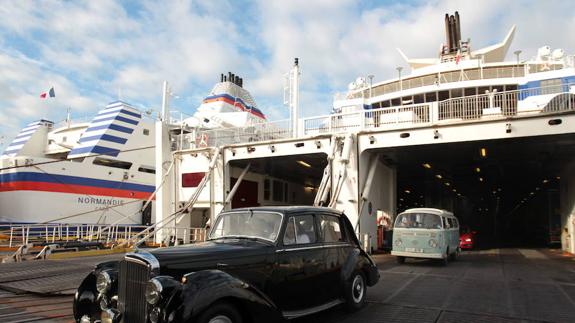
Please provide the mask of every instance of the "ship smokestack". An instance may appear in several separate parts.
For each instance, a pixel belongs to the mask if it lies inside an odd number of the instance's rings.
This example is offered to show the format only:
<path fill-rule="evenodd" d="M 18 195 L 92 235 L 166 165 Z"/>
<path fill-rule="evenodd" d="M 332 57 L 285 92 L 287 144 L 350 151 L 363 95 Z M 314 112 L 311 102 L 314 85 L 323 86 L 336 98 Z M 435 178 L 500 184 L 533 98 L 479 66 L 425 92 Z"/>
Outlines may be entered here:
<path fill-rule="evenodd" d="M 295 58 L 295 60 L 294 65 L 297 66 L 299 65 L 299 58 Z"/>
<path fill-rule="evenodd" d="M 221 73 L 220 78 L 220 82 L 224 82 L 224 75 L 225 74 Z"/>
<path fill-rule="evenodd" d="M 446 39 L 447 43 L 446 46 L 448 49 L 448 51 L 451 51 L 452 44 L 451 35 L 450 31 L 449 14 L 446 13 L 445 16 L 445 25 Z"/>
<path fill-rule="evenodd" d="M 461 39 L 460 20 L 459 14 L 457 10 L 455 13 L 455 23 L 456 29 L 455 27 L 456 42 L 455 46 L 458 50 L 460 49 Z"/>
<path fill-rule="evenodd" d="M 452 14 L 449 19 L 450 24 L 450 28 L 451 40 L 452 41 L 450 49 L 451 52 L 455 52 L 457 47 L 456 30 L 455 22 L 455 18 Z"/>
<path fill-rule="evenodd" d="M 227 80 L 231 82 L 232 77 L 232 73 L 230 72 L 228 72 L 228 75 Z"/>
<path fill-rule="evenodd" d="M 239 86 L 242 87 L 243 87 L 243 78 L 239 78 Z"/>

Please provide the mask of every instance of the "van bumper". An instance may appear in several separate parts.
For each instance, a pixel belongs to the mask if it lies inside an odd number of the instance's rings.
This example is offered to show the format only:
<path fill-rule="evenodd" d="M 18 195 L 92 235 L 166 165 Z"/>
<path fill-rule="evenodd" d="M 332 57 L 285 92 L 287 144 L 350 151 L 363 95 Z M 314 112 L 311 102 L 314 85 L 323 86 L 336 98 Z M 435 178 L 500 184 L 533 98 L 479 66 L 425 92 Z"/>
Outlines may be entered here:
<path fill-rule="evenodd" d="M 393 251 L 392 249 L 391 255 L 396 256 L 406 257 L 417 258 L 424 258 L 439 259 L 443 259 L 444 255 L 440 253 L 425 253 L 413 252 L 397 251 Z"/>

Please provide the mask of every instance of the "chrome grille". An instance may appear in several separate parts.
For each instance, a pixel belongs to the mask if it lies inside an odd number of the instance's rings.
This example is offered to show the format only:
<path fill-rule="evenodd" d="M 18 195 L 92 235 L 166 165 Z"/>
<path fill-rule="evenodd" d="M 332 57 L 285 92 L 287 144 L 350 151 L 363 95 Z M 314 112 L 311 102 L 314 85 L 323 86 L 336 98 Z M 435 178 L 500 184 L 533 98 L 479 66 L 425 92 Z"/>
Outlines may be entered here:
<path fill-rule="evenodd" d="M 126 257 L 120 264 L 118 287 L 118 302 L 119 309 L 122 314 L 122 323 L 137 323 L 146 322 L 147 316 L 147 303 L 145 299 L 145 291 L 146 285 L 150 277 L 150 267 L 142 260 L 130 258 Z"/>

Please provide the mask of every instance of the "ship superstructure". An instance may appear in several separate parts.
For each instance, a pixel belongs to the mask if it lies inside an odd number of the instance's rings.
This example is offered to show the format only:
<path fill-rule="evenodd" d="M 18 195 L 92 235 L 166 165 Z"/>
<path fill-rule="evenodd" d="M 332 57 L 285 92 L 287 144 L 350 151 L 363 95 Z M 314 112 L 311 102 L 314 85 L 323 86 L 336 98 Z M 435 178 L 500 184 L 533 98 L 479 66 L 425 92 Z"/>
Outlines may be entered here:
<path fill-rule="evenodd" d="M 155 189 L 155 126 L 152 118 L 133 106 L 121 101 L 110 103 L 88 122 L 73 122 L 69 120 L 57 124 L 47 120 L 32 122 L 22 129 L 5 150 L 0 159 L 0 223 L 6 224 L 25 223 L 148 224 L 153 223 L 153 203 L 147 203 L 153 196 Z M 250 93 L 243 87 L 243 79 L 230 73 L 222 77 L 192 116 L 180 122 L 173 121 L 171 128 L 174 134 L 183 133 L 196 133 L 201 130 L 228 127 L 236 127 L 265 122 L 265 116 L 257 107 Z M 203 146 L 202 137 L 194 137 L 185 143 L 186 147 Z M 174 137 L 172 145 L 180 144 Z"/>
<path fill-rule="evenodd" d="M 568 173 L 566 155 L 560 151 L 572 151 L 569 137 L 575 130 L 567 124 L 575 112 L 575 60 L 560 49 L 540 48 L 534 58 L 522 60 L 518 50 L 513 60 L 505 61 L 515 30 L 513 26 L 502 42 L 475 51 L 470 40 L 462 40 L 459 14 L 445 17 L 447 40 L 435 58 L 411 59 L 402 54 L 412 70 L 402 75 L 398 67 L 398 78 L 373 83 L 373 77 L 360 77 L 350 84 L 345 93 L 336 94 L 331 113 L 270 125 L 200 131 L 197 135 L 209 137 L 208 147 L 176 150 L 172 161 L 177 171 L 165 185 L 166 195 L 160 218 L 184 227 L 209 225 L 220 211 L 238 207 L 277 205 L 320 205 L 333 207 L 346 213 L 366 249 L 379 244 L 378 231 L 380 226 L 390 225 L 398 211 L 410 206 L 428 206 L 459 209 L 465 221 L 485 221 L 485 211 L 497 209 L 505 204 L 514 213 L 526 200 L 516 185 L 518 179 L 502 176 L 519 168 L 530 174 L 533 169 L 544 175 L 563 180 Z M 487 154 L 497 146 L 501 155 L 516 162 L 497 169 L 498 162 Z M 542 163 L 524 163 L 524 158 L 540 158 L 540 156 L 557 156 Z M 532 175 L 538 186 L 552 181 Z M 566 214 L 561 225 L 574 230 Z M 534 196 L 543 189 L 539 187 L 525 194 Z M 548 142 L 555 142 L 559 149 L 549 148 Z M 184 242 L 191 241 L 189 236 L 181 236 Z M 507 191 L 506 199 L 496 197 Z M 555 215 L 544 213 L 551 220 Z M 489 228 L 499 227 L 491 223 Z"/>

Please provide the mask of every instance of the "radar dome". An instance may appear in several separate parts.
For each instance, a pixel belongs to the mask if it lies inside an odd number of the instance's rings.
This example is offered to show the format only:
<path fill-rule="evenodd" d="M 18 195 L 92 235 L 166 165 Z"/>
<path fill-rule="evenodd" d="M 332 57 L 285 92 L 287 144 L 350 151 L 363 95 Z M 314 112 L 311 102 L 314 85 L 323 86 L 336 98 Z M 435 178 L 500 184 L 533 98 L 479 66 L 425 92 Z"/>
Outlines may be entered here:
<path fill-rule="evenodd" d="M 564 50 L 562 49 L 554 49 L 552 53 L 552 58 L 556 60 L 559 60 L 563 58 L 564 56 Z"/>
<path fill-rule="evenodd" d="M 551 54 L 551 50 L 549 46 L 543 46 L 538 49 L 538 56 L 541 58 L 547 58 Z"/>

